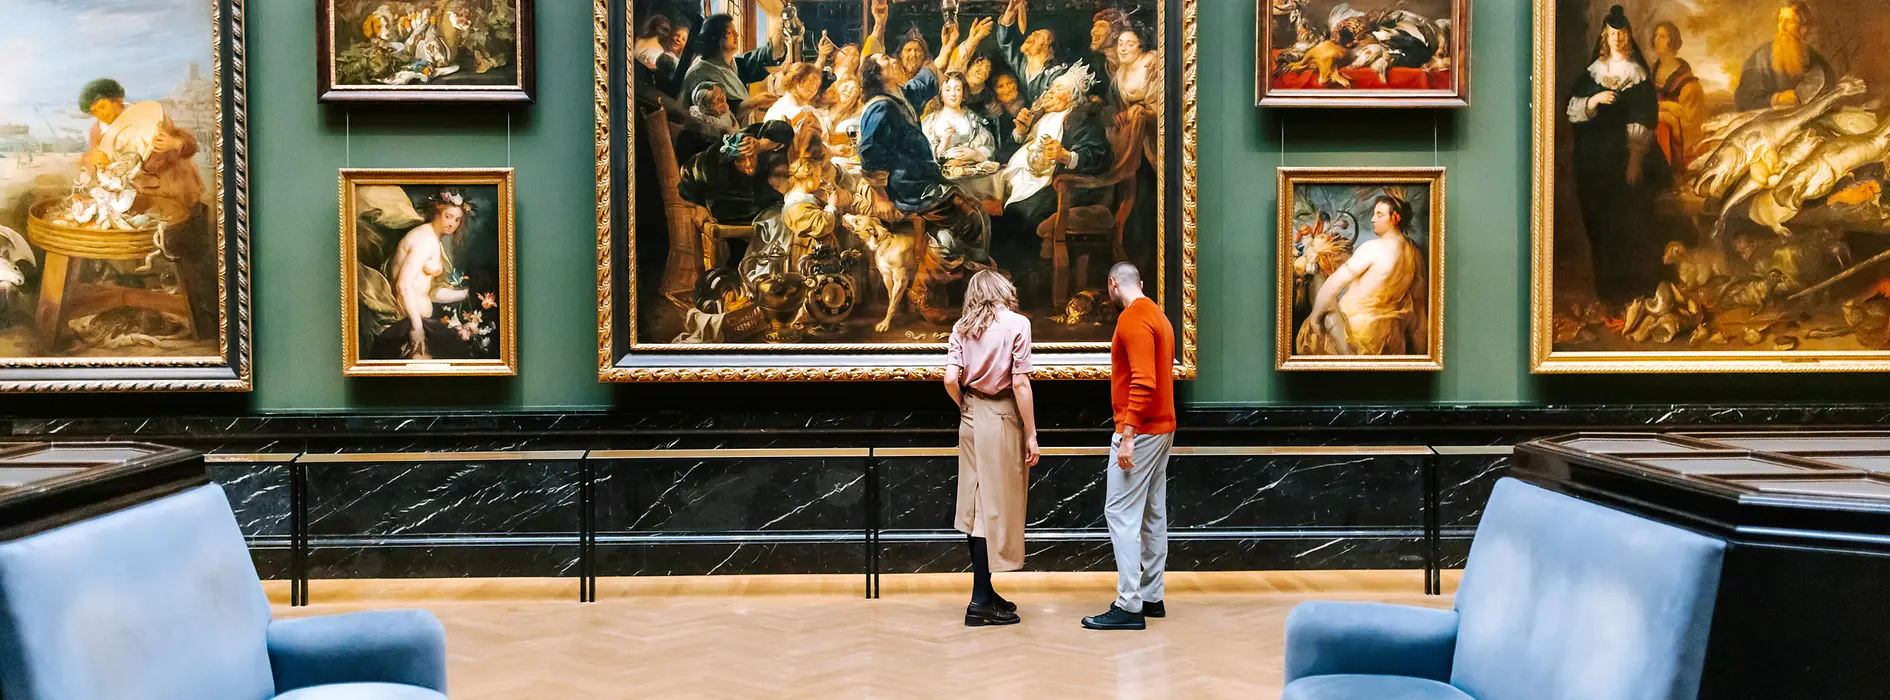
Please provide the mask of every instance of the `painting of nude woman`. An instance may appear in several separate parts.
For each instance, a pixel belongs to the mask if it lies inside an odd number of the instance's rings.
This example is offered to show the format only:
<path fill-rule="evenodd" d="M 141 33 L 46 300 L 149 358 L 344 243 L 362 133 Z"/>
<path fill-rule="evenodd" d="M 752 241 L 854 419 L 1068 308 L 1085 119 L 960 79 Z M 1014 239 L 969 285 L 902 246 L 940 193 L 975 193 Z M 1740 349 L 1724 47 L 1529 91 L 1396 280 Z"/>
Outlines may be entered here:
<path fill-rule="evenodd" d="M 1884 200 L 1890 151 L 1890 52 L 1885 51 L 1890 19 L 1870 0 L 1536 0 L 1535 176 L 1532 368 L 1538 372 L 1850 371 L 1890 369 L 1890 203 Z"/>
<path fill-rule="evenodd" d="M 1276 367 L 1283 370 L 1325 369 L 1441 370 L 1445 182 L 1442 168 L 1281 168 L 1279 176 L 1280 203 Z"/>
<path fill-rule="evenodd" d="M 510 375 L 517 374 L 513 241 L 512 171 L 500 170 L 342 170 L 342 210 L 344 374 L 349 376 Z"/>

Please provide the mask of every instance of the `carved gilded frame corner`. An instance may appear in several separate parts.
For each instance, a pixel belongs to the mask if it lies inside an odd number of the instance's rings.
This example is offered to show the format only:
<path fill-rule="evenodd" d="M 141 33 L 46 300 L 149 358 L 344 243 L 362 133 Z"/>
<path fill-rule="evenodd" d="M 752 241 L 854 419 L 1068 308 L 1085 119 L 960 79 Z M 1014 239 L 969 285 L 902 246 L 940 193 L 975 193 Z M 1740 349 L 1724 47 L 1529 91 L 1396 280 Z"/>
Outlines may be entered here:
<path fill-rule="evenodd" d="M 341 169 L 339 177 L 340 285 L 343 361 L 343 375 L 352 377 L 427 376 L 514 376 L 518 374 L 517 333 L 515 182 L 512 168 L 418 168 L 414 169 Z M 361 185 L 496 186 L 498 194 L 499 326 L 499 358 L 479 360 L 379 360 L 362 358 L 357 318 L 359 311 L 356 252 L 357 212 L 354 189 Z"/>
<path fill-rule="evenodd" d="M 633 28 L 628 20 L 629 0 L 594 0 L 594 147 L 596 162 L 596 200 L 598 284 L 598 373 L 601 382 L 790 381 L 876 381 L 935 380 L 943 378 L 944 344 L 802 344 L 787 352 L 734 352 L 730 345 L 686 345 L 642 342 L 636 336 L 636 271 L 628 256 L 634 253 L 637 231 L 632 205 L 637 191 L 634 150 L 635 120 L 619 118 L 632 102 L 618 68 L 629 63 L 623 49 L 631 43 Z M 1163 175 L 1158 219 L 1156 296 L 1179 320 L 1174 376 L 1188 381 L 1196 377 L 1198 344 L 1197 281 L 1198 182 L 1197 175 L 1197 7 L 1199 0 L 1156 0 L 1165 38 L 1181 45 L 1179 59 L 1169 53 L 1166 70 L 1180 72 L 1182 80 L 1170 80 L 1169 110 L 1160 117 L 1164 148 L 1179 151 L 1180 201 L 1175 201 Z M 1108 343 L 1036 343 L 1033 377 L 1041 379 L 1103 380 L 1111 377 Z M 1169 258 L 1171 221 L 1179 227 L 1177 260 Z M 1179 288 L 1179 297 L 1169 297 L 1171 286 Z M 1179 27 L 1169 25 L 1179 15 Z M 1170 130 L 1178 122 L 1179 135 Z"/>
<path fill-rule="evenodd" d="M 218 352 L 215 356 L 79 358 L 44 357 L 0 358 L 0 393 L 169 392 L 248 392 L 254 388 L 252 356 L 248 122 L 245 0 L 203 0 L 212 6 L 212 84 L 220 103 L 211 153 L 215 176 L 211 214 L 214 222 L 218 309 Z"/>
<path fill-rule="evenodd" d="M 1441 167 L 1279 167 L 1277 183 L 1278 214 L 1276 240 L 1275 368 L 1284 371 L 1307 370 L 1389 371 L 1442 371 L 1444 364 L 1445 273 L 1447 206 L 1446 171 Z M 1295 186 L 1313 184 L 1362 185 L 1420 184 L 1430 187 L 1428 218 L 1430 237 L 1426 258 L 1428 306 L 1427 333 L 1428 352 L 1423 355 L 1375 356 L 1307 356 L 1294 354 L 1293 299 L 1295 281 L 1293 273 L 1293 191 Z"/>
<path fill-rule="evenodd" d="M 1532 186 L 1531 191 L 1530 366 L 1533 374 L 1636 374 L 1769 372 L 1774 373 L 1890 371 L 1890 353 L 1875 351 L 1771 351 L 1575 352 L 1554 350 L 1554 228 L 1557 184 L 1555 170 L 1557 117 L 1563 110 L 1557 103 L 1555 0 L 1532 0 L 1533 22 L 1531 101 Z"/>

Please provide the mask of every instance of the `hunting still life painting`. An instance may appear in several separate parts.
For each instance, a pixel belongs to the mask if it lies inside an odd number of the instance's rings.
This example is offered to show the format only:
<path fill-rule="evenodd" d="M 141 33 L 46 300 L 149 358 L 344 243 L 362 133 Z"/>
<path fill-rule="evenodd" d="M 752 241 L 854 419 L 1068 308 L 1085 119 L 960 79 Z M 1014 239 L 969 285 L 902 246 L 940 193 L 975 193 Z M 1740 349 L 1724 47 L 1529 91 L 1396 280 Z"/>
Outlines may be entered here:
<path fill-rule="evenodd" d="M 1281 168 L 1279 175 L 1279 216 L 1276 368 L 1284 370 L 1442 370 L 1445 180 L 1442 168 Z"/>
<path fill-rule="evenodd" d="M 0 28 L 0 156 L 0 391 L 248 390 L 250 386 L 246 199 L 233 189 L 245 181 L 246 162 L 230 145 L 244 138 L 241 114 L 225 101 L 242 94 L 240 30 L 242 2 L 227 0 L 18 0 L 7 3 L 7 20 Z"/>
<path fill-rule="evenodd" d="M 1537 0 L 1535 239 L 1532 363 L 1537 372 L 1792 371 L 1887 369 L 1890 365 L 1890 209 L 1883 196 L 1890 153 L 1890 53 L 1884 50 L 1890 22 L 1875 0 Z"/>
<path fill-rule="evenodd" d="M 1459 107 L 1468 105 L 1470 50 L 1470 0 L 1258 0 L 1257 96 L 1260 106 Z"/>
<path fill-rule="evenodd" d="M 1020 311 L 1030 318 L 1043 377 L 1105 377 L 1114 315 L 1104 283 L 1109 266 L 1127 260 L 1141 267 L 1148 292 L 1186 328 L 1176 371 L 1192 367 L 1193 221 L 1180 204 L 1193 193 L 1193 168 L 1169 146 L 1194 125 L 1180 98 L 1187 82 L 1169 72 L 1192 69 L 1192 57 L 1179 55 L 1177 23 L 1192 20 L 1193 0 L 818 0 L 709 3 L 692 0 L 613 0 L 629 44 L 610 65 L 612 109 L 602 124 L 626 165 L 600 184 L 600 261 L 600 372 L 606 380 L 765 379 L 910 379 L 936 374 L 969 277 L 979 270 L 1000 270 L 1017 284 Z"/>
<path fill-rule="evenodd" d="M 321 101 L 531 101 L 534 91 L 533 0 L 318 0 L 318 90 Z"/>
<path fill-rule="evenodd" d="M 514 263 L 513 175 L 511 170 L 372 170 L 342 170 L 341 239 L 342 243 L 344 371 L 345 376 L 512 375 L 517 374 Z"/>

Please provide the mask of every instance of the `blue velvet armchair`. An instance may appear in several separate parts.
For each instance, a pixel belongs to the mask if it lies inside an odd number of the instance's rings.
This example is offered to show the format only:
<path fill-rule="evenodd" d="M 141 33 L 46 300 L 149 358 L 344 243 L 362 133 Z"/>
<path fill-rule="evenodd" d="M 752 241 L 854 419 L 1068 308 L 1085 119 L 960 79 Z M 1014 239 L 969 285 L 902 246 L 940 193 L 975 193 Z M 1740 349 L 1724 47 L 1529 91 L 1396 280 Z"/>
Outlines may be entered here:
<path fill-rule="evenodd" d="M 1310 602 L 1297 607 L 1286 620 L 1285 700 L 1691 700 L 1697 697 L 1724 551 L 1724 542 L 1505 478 L 1496 487 L 1479 525 L 1453 611 L 1367 603 Z"/>
<path fill-rule="evenodd" d="M 445 700 L 445 632 L 436 618 L 425 611 L 380 611 L 276 621 L 223 491 L 212 483 L 100 516 L 0 544 L 0 697 L 13 700 Z"/>

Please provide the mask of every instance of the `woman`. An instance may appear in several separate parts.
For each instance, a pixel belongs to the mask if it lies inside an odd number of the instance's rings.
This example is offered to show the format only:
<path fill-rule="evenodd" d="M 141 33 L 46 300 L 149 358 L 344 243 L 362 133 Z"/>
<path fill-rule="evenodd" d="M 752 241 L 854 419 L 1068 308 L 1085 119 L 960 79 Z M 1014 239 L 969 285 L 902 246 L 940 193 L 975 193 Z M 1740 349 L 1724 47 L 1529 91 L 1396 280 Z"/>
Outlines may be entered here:
<path fill-rule="evenodd" d="M 827 134 L 830 151 L 838 156 L 849 157 L 854 156 L 854 146 L 858 139 L 863 102 L 863 94 L 858 76 L 848 75 L 840 78 L 830 87 L 824 99 L 823 120 L 829 127 Z"/>
<path fill-rule="evenodd" d="M 1147 29 L 1137 26 L 1126 26 L 1116 35 L 1114 85 L 1122 106 L 1116 120 L 1119 128 L 1134 122 L 1140 122 L 1144 152 L 1149 164 L 1159 173 L 1162 165 L 1159 132 L 1159 117 L 1163 111 L 1165 86 L 1161 50 L 1147 50 Z"/>
<path fill-rule="evenodd" d="M 784 94 L 769 107 L 762 120 L 791 122 L 803 114 L 813 114 L 820 119 L 824 130 L 828 125 L 816 110 L 815 103 L 821 89 L 822 73 L 816 66 L 806 63 L 796 63 L 785 69 L 781 74 L 780 82 Z"/>
<path fill-rule="evenodd" d="M 769 44 L 746 53 L 740 53 L 741 32 L 730 15 L 717 13 L 707 19 L 681 65 L 686 66 L 678 95 L 692 94 L 696 86 L 706 82 L 713 82 L 722 87 L 733 110 L 739 113 L 742 105 L 750 96 L 748 85 L 769 78 L 768 68 L 778 65 L 785 57 L 784 41 L 777 23 Z"/>
<path fill-rule="evenodd" d="M 1576 193 L 1590 244 L 1597 296 L 1604 302 L 1618 306 L 1652 292 L 1663 276 L 1662 258 L 1668 238 L 1648 225 L 1655 215 L 1655 199 L 1670 175 L 1667 162 L 1654 142 L 1659 110 L 1651 72 L 1634 38 L 1623 8 L 1616 4 L 1606 19 L 1593 54 L 1596 60 L 1576 76 L 1565 114 L 1572 125 Z"/>
<path fill-rule="evenodd" d="M 1005 73 L 1000 75 L 993 81 L 992 96 L 994 130 L 999 141 L 995 159 L 1001 162 L 1008 162 L 1020 147 L 1014 135 L 1016 122 L 1020 114 L 1026 111 L 1028 106 L 1022 95 L 1020 82 L 1013 74 Z"/>
<path fill-rule="evenodd" d="M 995 152 L 995 138 L 981 116 L 966 109 L 965 100 L 968 91 L 966 76 L 960 73 L 949 73 L 941 85 L 940 102 L 922 118 L 922 127 L 938 160 L 949 167 L 966 168 L 991 160 Z"/>
<path fill-rule="evenodd" d="M 1000 273 L 987 269 L 976 273 L 967 284 L 962 315 L 950 335 L 945 384 L 946 392 L 961 409 L 956 529 L 968 535 L 975 583 L 965 617 L 966 626 L 1008 625 L 1020 622 L 1015 605 L 997 594 L 991 584 L 992 571 L 1016 571 L 1023 565 L 1027 470 L 1040 459 L 1034 419 L 1034 399 L 1029 378 L 1031 367 L 1031 322 L 1017 312 L 1016 288 Z"/>
<path fill-rule="evenodd" d="M 1703 123 L 1707 115 L 1707 108 L 1703 87 L 1686 60 L 1676 56 L 1684 42 L 1679 29 L 1673 22 L 1661 22 L 1655 29 L 1653 44 L 1656 57 L 1654 73 L 1659 110 L 1658 142 L 1674 171 L 1684 171 L 1689 163 L 1689 149 L 1696 147 L 1701 140 Z"/>
<path fill-rule="evenodd" d="M 434 318 L 434 304 L 457 304 L 468 298 L 468 290 L 447 284 L 449 273 L 456 276 L 450 265 L 452 237 L 459 233 L 469 214 L 468 207 L 458 191 L 444 190 L 429 198 L 425 204 L 428 221 L 410 230 L 399 242 L 388 267 L 395 298 L 405 318 L 382 332 L 370 350 L 371 359 L 461 359 L 470 357 L 470 350 L 456 333 Z"/>

